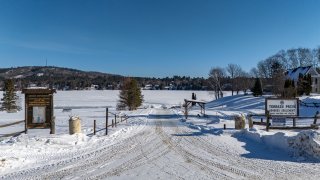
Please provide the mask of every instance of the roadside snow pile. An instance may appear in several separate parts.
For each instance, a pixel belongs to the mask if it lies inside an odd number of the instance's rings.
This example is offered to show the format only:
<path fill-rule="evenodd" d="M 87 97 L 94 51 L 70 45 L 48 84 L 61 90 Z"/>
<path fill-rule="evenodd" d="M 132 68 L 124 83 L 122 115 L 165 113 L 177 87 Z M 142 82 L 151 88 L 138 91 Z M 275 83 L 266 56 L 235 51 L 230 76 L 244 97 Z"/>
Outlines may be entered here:
<path fill-rule="evenodd" d="M 320 96 L 312 96 L 308 97 L 302 100 L 304 103 L 320 103 Z"/>
<path fill-rule="evenodd" d="M 20 136 L 14 137 L 9 138 L 2 141 L 0 141 L 0 145 L 6 145 L 19 146 L 24 147 L 22 146 L 31 147 L 45 147 L 42 145 L 48 145 L 46 146 L 55 145 L 59 146 L 62 145 L 67 146 L 71 146 L 83 144 L 89 141 L 92 138 L 87 137 L 85 134 L 79 133 L 80 134 L 70 135 L 50 135 L 42 137 L 29 137 L 28 135 L 22 134 Z"/>
<path fill-rule="evenodd" d="M 319 133 L 314 131 L 308 130 L 309 131 L 304 131 L 300 132 L 297 136 L 291 137 L 288 138 L 289 147 L 290 147 L 294 149 L 294 156 L 298 157 L 302 157 L 304 156 L 314 158 L 320 160 L 320 138 Z"/>
<path fill-rule="evenodd" d="M 289 153 L 294 154 L 292 155 L 298 159 L 296 160 L 302 161 L 308 159 L 313 159 L 320 160 L 320 136 L 318 132 L 310 130 L 300 132 L 300 133 L 294 136 L 291 136 L 284 133 L 280 132 L 273 134 L 269 132 L 260 131 L 259 129 L 245 129 L 234 133 L 232 136 L 237 138 L 242 137 L 246 138 L 246 139 L 254 141 L 258 143 L 262 143 L 271 148 L 275 148 L 280 149 Z"/>

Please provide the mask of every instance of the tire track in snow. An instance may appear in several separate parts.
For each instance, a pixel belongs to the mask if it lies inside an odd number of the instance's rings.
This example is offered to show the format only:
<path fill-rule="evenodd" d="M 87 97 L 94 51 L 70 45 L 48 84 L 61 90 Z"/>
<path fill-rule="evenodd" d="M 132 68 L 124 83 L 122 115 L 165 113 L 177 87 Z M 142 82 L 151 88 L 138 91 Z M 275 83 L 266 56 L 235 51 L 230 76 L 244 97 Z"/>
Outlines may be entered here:
<path fill-rule="evenodd" d="M 101 156 L 106 155 L 107 161 L 120 153 L 125 156 L 129 151 L 136 151 L 136 144 L 131 140 L 140 135 L 141 134 L 137 133 L 132 136 L 121 140 L 113 145 L 103 144 L 97 149 L 98 146 L 91 148 L 89 153 L 84 150 L 84 153 L 76 154 L 75 152 L 75 156 L 70 156 L 73 158 L 67 158 L 61 161 L 36 167 L 23 170 L 7 174 L 0 178 L 6 179 L 8 178 L 15 179 L 20 177 L 22 179 L 51 179 L 51 178 L 55 179 L 58 177 L 63 178 L 74 173 L 79 171 L 88 169 L 88 167 L 92 167 L 97 164 L 100 159 L 101 162 Z M 33 175 L 38 173 L 36 172 L 41 172 L 40 175 Z M 80 164 L 79 166 L 75 166 L 75 164 Z M 72 168 L 65 168 L 69 166 Z M 123 150 L 127 150 L 127 151 L 123 152 Z M 109 152 L 105 154 L 105 152 Z"/>
<path fill-rule="evenodd" d="M 163 146 L 163 141 L 159 140 L 158 136 L 156 136 L 156 130 L 152 130 L 151 132 L 148 132 L 148 136 L 146 138 L 145 134 L 139 139 L 135 139 L 140 145 L 140 150 L 141 154 L 138 156 L 140 160 L 134 159 L 125 162 L 106 172 L 95 176 L 91 176 L 91 177 L 87 179 L 98 179 L 115 176 L 120 174 L 131 169 L 133 169 L 144 165 L 151 164 L 161 169 L 161 167 L 156 164 L 156 160 L 162 157 L 163 157 L 172 151 L 171 149 L 165 146 Z M 173 177 L 180 179 L 185 179 L 177 174 L 176 174 L 166 171 L 163 170 L 165 173 Z M 151 142 L 157 142 L 156 144 L 152 144 Z M 151 143 L 151 148 L 147 145 Z"/>
<path fill-rule="evenodd" d="M 176 142 L 172 142 L 170 136 L 165 133 L 162 128 L 162 124 L 160 120 L 160 122 L 156 124 L 159 124 L 159 133 L 160 135 L 164 140 L 166 142 L 180 155 L 184 158 L 185 158 L 187 162 L 191 163 L 199 167 L 199 169 L 205 172 L 209 175 L 208 178 L 221 179 L 230 179 L 239 178 L 239 176 L 241 176 L 246 177 L 244 173 L 238 170 L 233 168 L 229 168 L 218 163 L 203 158 L 198 154 L 196 155 L 192 153 L 185 149 L 185 147 L 189 147 L 194 145 L 193 144 L 183 145 L 182 147 L 182 144 Z M 176 132 L 179 128 L 175 128 Z M 187 137 L 192 139 L 192 136 Z M 179 137 L 180 140 L 184 137 Z M 212 165 L 209 168 L 208 165 Z M 225 173 L 220 173 L 223 171 Z"/>

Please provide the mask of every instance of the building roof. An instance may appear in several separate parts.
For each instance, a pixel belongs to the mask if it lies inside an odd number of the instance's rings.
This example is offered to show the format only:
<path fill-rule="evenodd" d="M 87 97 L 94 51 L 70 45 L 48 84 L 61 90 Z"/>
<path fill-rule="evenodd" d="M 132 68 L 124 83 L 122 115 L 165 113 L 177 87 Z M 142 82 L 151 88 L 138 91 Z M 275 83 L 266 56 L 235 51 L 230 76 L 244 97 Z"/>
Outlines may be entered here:
<path fill-rule="evenodd" d="M 287 77 L 295 81 L 297 81 L 299 78 L 299 74 L 305 75 L 309 72 L 312 67 L 313 66 L 307 66 L 305 67 L 300 67 L 290 70 L 287 71 Z"/>

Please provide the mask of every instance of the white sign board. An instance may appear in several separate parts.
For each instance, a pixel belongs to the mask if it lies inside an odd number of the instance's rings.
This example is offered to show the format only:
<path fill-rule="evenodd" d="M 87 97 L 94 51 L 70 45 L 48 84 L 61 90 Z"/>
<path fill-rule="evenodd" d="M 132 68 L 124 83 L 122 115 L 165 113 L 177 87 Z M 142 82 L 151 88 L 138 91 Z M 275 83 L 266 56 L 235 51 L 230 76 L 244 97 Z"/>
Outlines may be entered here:
<path fill-rule="evenodd" d="M 298 99 L 266 99 L 266 113 L 269 112 L 269 115 L 274 116 L 299 116 L 299 103 Z"/>
<path fill-rule="evenodd" d="M 34 105 L 33 110 L 33 118 L 32 123 L 45 123 L 46 119 L 46 114 L 45 107 L 35 107 Z"/>

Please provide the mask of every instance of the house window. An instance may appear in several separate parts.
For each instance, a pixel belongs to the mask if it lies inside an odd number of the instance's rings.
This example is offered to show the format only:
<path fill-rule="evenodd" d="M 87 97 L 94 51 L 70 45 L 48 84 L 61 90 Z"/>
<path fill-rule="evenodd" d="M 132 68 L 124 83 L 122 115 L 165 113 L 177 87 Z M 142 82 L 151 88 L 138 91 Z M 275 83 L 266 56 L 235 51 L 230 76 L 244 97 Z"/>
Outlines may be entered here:
<path fill-rule="evenodd" d="M 317 80 L 318 81 L 316 77 L 315 79 L 315 84 L 317 84 Z"/>

